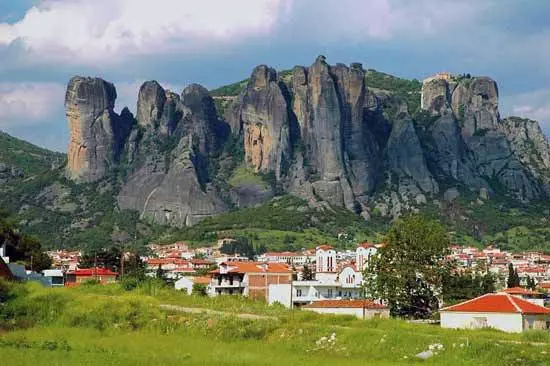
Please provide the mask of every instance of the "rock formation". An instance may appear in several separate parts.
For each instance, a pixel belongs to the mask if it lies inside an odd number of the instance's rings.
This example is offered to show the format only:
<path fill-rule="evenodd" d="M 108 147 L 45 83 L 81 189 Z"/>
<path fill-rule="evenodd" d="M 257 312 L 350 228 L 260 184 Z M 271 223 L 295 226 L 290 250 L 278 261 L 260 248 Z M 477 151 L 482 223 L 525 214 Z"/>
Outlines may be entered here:
<path fill-rule="evenodd" d="M 164 89 L 155 81 L 145 82 L 139 90 L 137 109 L 137 125 L 127 108 L 118 116 L 112 111 L 116 94 L 113 85 L 99 79 L 74 78 L 69 85 L 66 104 L 71 136 L 68 172 L 70 178 L 79 182 L 90 182 L 103 178 L 112 166 L 123 165 L 126 169 L 118 199 L 119 207 L 138 210 L 141 215 L 160 223 L 180 226 L 193 224 L 205 217 L 227 211 L 232 207 L 247 207 L 268 200 L 276 193 L 292 193 L 316 201 L 347 208 L 368 218 L 375 208 L 380 214 L 394 216 L 441 199 L 451 201 L 471 190 L 485 201 L 497 194 L 504 194 L 522 201 L 548 197 L 550 193 L 550 146 L 536 122 L 517 118 L 500 119 L 498 108 L 498 87 L 491 78 L 439 74 L 424 81 L 421 91 L 418 83 L 406 94 L 370 84 L 369 74 L 360 63 L 329 65 L 322 55 L 309 67 L 297 66 L 291 71 L 280 73 L 265 65 L 257 66 L 240 94 L 223 101 L 227 123 L 219 120 L 215 102 L 206 89 L 196 84 L 189 85 L 180 95 Z M 267 184 L 243 183 L 231 185 L 229 181 L 236 168 L 257 174 Z M 417 95 L 419 100 L 411 101 Z"/>
<path fill-rule="evenodd" d="M 65 99 L 65 105 L 70 134 L 70 140 L 68 150 L 68 159 L 67 174 L 70 179 L 80 182 L 93 182 L 103 178 L 109 169 L 118 164 L 119 159 L 133 122 L 132 116 L 125 113 L 122 118 L 113 111 L 115 100 L 117 95 L 114 85 L 98 78 L 73 77 L 69 83 Z"/>

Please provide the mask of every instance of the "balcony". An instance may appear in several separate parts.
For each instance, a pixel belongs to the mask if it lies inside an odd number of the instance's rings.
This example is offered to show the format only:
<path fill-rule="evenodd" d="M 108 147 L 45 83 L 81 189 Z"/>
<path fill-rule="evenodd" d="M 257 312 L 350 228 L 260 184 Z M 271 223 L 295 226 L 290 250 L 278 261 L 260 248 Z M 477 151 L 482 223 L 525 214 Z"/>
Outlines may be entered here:
<path fill-rule="evenodd" d="M 236 288 L 245 287 L 245 283 L 241 281 L 227 281 L 223 280 L 225 281 L 215 281 L 212 283 L 210 284 L 214 287 L 219 288 Z"/>

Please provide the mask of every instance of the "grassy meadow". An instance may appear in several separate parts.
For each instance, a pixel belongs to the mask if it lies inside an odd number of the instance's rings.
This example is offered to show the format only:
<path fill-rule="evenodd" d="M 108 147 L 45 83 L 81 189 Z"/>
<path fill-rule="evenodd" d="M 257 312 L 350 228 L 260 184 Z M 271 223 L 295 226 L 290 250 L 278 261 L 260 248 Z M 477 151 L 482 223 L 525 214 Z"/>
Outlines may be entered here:
<path fill-rule="evenodd" d="M 116 284 L 107 286 L 87 285 L 71 289 L 46 289 L 33 284 L 0 286 L 7 301 L 0 306 L 0 352 L 3 365 L 214 365 L 382 365 L 405 364 L 460 365 L 544 365 L 550 364 L 550 334 L 542 332 L 530 332 L 519 335 L 507 334 L 492 330 L 445 330 L 433 325 L 410 324 L 399 319 L 362 321 L 348 316 L 327 316 L 299 310 L 290 310 L 236 297 L 206 298 L 186 295 L 164 287 L 155 282 L 148 282 L 135 287 Z M 159 304 L 169 304 L 222 311 L 224 314 L 171 312 L 161 310 Z M 413 356 L 435 344 L 442 344 L 444 348 L 425 362 Z M 268 316 L 257 320 L 243 319 L 234 316 L 240 313 L 249 313 Z"/>

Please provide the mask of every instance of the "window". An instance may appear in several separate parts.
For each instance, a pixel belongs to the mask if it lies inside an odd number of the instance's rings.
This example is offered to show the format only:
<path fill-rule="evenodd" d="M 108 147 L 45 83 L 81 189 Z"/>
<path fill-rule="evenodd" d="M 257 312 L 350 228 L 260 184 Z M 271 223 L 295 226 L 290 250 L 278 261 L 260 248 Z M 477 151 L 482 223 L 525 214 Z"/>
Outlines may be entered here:
<path fill-rule="evenodd" d="M 533 318 L 527 318 L 528 326 L 529 329 L 533 329 L 534 325 L 534 323 L 535 319 Z"/>
<path fill-rule="evenodd" d="M 300 297 L 304 296 L 302 294 L 302 289 L 297 289 L 296 292 L 296 296 L 298 297 Z"/>
<path fill-rule="evenodd" d="M 333 296 L 333 291 L 332 289 L 328 289 L 327 292 L 327 296 L 328 298 L 332 298 Z"/>

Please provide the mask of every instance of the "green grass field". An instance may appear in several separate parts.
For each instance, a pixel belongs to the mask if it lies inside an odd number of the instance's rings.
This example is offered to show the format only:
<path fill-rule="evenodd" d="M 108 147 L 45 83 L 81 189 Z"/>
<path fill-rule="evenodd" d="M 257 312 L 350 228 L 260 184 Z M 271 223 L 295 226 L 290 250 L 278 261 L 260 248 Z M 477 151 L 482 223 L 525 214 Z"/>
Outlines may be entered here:
<path fill-rule="evenodd" d="M 513 335 L 490 330 L 468 331 L 444 330 L 437 326 L 412 324 L 401 320 L 382 320 L 362 321 L 346 316 L 324 316 L 300 310 L 289 311 L 278 306 L 267 306 L 261 303 L 235 297 L 203 298 L 181 294 L 154 284 L 142 285 L 132 291 L 126 291 L 120 286 L 83 286 L 77 289 L 43 289 L 33 285 L 18 286 L 14 291 L 16 296 L 0 307 L 0 324 L 5 331 L 0 331 L 0 350 L 2 365 L 302 365 L 384 365 L 407 364 L 459 365 L 548 365 L 550 361 L 550 334 L 541 332 Z M 160 310 L 159 305 L 167 303 L 199 308 L 220 310 L 226 314 L 190 313 L 174 313 Z M 414 355 L 429 348 L 429 344 L 442 343 L 445 349 L 426 361 L 416 359 Z M 271 316 L 260 320 L 239 319 L 233 315 L 239 313 L 252 313 Z M 335 342 L 322 341 L 323 336 L 329 338 L 334 333 Z"/>

